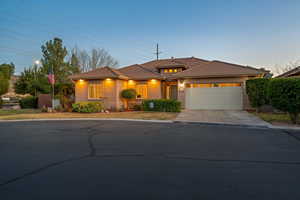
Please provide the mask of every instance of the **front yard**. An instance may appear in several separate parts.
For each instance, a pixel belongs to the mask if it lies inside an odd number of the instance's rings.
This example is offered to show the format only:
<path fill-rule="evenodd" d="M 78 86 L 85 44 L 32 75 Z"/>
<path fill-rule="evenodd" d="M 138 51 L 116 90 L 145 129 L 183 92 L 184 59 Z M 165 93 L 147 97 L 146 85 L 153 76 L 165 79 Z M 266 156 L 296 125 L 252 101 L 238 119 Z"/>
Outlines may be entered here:
<path fill-rule="evenodd" d="M 299 121 L 296 125 L 291 123 L 291 121 L 288 114 L 276 113 L 262 113 L 250 112 L 253 114 L 259 117 L 265 121 L 266 121 L 274 125 L 280 125 L 285 126 L 283 125 L 290 126 L 300 126 Z"/>
<path fill-rule="evenodd" d="M 60 119 L 67 118 L 111 118 L 132 119 L 155 120 L 171 120 L 175 119 L 178 113 L 164 112 L 147 112 L 143 111 L 127 112 L 122 112 L 100 113 L 70 113 L 66 112 L 58 113 L 42 113 L 40 110 L 36 109 L 32 109 L 10 110 L 4 110 L 0 109 L 0 120 L 7 120 L 30 119 L 51 119 L 56 118 Z"/>

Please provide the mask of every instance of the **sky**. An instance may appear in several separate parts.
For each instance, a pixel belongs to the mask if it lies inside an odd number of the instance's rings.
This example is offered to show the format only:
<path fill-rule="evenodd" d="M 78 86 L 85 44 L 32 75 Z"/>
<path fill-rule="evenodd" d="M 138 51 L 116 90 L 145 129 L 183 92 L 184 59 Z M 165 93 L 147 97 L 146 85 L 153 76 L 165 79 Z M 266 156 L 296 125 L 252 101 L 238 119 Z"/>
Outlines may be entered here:
<path fill-rule="evenodd" d="M 24 68 L 32 65 L 34 61 L 41 58 L 41 45 L 55 37 L 61 38 L 65 46 L 70 50 L 76 46 L 81 49 L 104 48 L 115 58 L 119 61 L 119 67 L 133 64 L 146 62 L 155 59 L 155 47 L 158 42 L 161 53 L 159 58 L 182 57 L 197 57 L 210 60 L 220 60 L 243 65 L 273 69 L 275 65 L 283 66 L 289 62 L 294 62 L 300 59 L 300 0 L 207 0 L 209 1 L 194 0 L 118 0 L 84 0 L 0 0 L 0 63 L 8 63 L 13 62 L 16 66 L 16 73 L 19 74 Z"/>

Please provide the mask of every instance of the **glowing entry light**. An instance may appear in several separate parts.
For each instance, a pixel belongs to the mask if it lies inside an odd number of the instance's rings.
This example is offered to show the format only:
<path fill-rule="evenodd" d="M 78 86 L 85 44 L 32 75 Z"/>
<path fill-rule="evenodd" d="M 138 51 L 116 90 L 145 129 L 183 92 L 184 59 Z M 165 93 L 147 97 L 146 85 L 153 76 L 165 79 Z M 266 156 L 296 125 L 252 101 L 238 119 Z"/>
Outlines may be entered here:
<path fill-rule="evenodd" d="M 111 78 L 106 78 L 106 81 L 111 81 Z"/>
<path fill-rule="evenodd" d="M 79 79 L 79 82 L 84 82 L 84 80 L 83 79 Z"/>
<path fill-rule="evenodd" d="M 156 83 L 156 79 L 151 79 L 151 83 L 155 84 Z"/>

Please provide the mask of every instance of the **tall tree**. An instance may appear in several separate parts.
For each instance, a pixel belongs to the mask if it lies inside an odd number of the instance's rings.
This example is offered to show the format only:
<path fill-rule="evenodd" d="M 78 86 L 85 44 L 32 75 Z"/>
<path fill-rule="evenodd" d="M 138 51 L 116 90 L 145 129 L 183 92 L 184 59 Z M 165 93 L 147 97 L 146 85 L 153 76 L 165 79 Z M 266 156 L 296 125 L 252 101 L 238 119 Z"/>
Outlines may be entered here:
<path fill-rule="evenodd" d="M 47 79 L 46 75 L 41 67 L 39 67 L 36 65 L 33 66 L 28 68 L 25 68 L 20 77 L 15 84 L 15 89 L 16 93 L 21 94 L 28 94 L 28 93 L 34 96 L 36 96 L 40 93 L 49 93 L 50 91 L 50 86 Z"/>
<path fill-rule="evenodd" d="M 42 62 L 44 72 L 47 73 L 52 72 L 52 68 L 55 75 L 55 81 L 58 83 L 62 83 L 67 82 L 69 81 L 68 76 L 72 74 L 76 71 L 69 63 L 65 61 L 65 59 L 68 53 L 66 47 L 63 46 L 63 44 L 62 40 L 58 38 L 54 38 L 54 39 L 49 41 L 44 45 L 42 45 L 42 51 L 43 55 Z"/>
<path fill-rule="evenodd" d="M 3 78 L 9 79 L 10 79 L 10 78 L 14 73 L 15 69 L 15 65 L 12 63 L 8 64 L 4 63 L 0 65 L 0 73 L 5 77 Z"/>
<path fill-rule="evenodd" d="M 80 72 L 80 67 L 79 60 L 75 54 L 73 52 L 72 54 L 69 62 L 72 68 L 72 70 L 75 74 L 76 73 Z"/>
<path fill-rule="evenodd" d="M 107 66 L 111 67 L 115 67 L 118 65 L 118 61 L 114 58 L 104 49 L 99 49 L 101 48 L 96 49 L 92 49 L 89 54 L 86 50 L 81 50 L 76 47 L 71 51 L 76 55 L 77 59 L 78 57 L 80 67 L 82 72 L 90 71 L 91 70 L 101 67 Z"/>

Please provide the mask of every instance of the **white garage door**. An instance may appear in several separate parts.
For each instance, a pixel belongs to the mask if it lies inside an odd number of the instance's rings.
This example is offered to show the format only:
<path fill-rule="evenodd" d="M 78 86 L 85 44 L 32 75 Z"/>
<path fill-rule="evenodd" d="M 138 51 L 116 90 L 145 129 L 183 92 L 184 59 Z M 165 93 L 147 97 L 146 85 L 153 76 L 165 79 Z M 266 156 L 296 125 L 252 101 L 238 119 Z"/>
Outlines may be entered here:
<path fill-rule="evenodd" d="M 241 87 L 212 87 L 210 88 L 186 88 L 186 95 L 185 100 L 187 109 L 203 109 L 224 110 L 240 110 L 243 108 L 242 89 Z"/>

